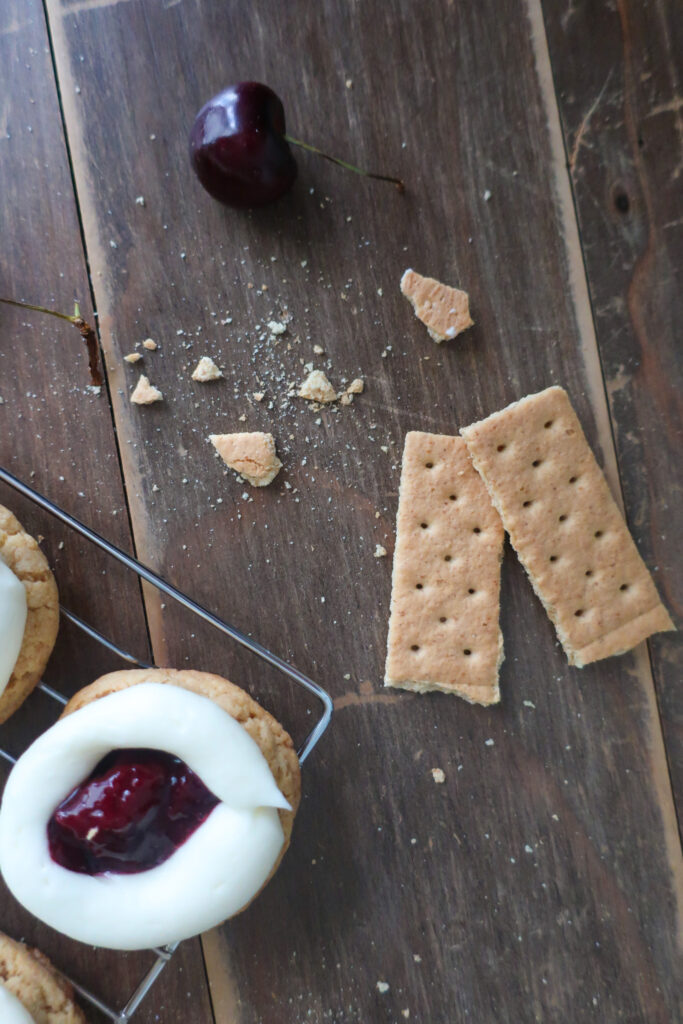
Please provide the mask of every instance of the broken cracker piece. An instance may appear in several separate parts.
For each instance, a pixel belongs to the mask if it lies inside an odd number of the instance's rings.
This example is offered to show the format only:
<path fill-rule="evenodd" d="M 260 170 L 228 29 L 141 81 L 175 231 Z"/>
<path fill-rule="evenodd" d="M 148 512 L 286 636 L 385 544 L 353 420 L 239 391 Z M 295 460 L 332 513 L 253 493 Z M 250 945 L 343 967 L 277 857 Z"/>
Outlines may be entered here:
<path fill-rule="evenodd" d="M 223 374 L 213 360 L 207 356 L 202 356 L 192 374 L 192 379 L 199 382 L 208 382 L 217 380 L 222 378 Z"/>
<path fill-rule="evenodd" d="M 142 359 L 142 354 L 137 352 L 133 352 L 128 354 L 123 357 L 124 361 L 132 364 L 136 363 Z"/>
<path fill-rule="evenodd" d="M 424 277 L 413 270 L 408 268 L 401 279 L 400 286 L 403 295 L 411 302 L 416 316 L 425 324 L 432 339 L 438 343 L 451 339 L 473 325 L 469 310 L 469 296 L 465 291 L 447 286 L 430 277 Z"/>
<path fill-rule="evenodd" d="M 163 400 L 163 395 L 160 390 L 150 383 L 149 379 L 146 375 L 141 375 L 130 397 L 130 401 L 135 404 L 142 405 L 148 405 Z"/>
<path fill-rule="evenodd" d="M 479 422 L 461 430 L 472 457 L 535 590 L 552 621 L 571 665 L 581 666 L 629 650 L 653 633 L 674 628 L 584 435 L 581 425 L 564 389 L 554 386 L 517 402 Z"/>
<path fill-rule="evenodd" d="M 143 340 L 142 344 L 145 349 L 152 351 L 156 350 L 158 347 L 157 343 L 151 338 L 146 338 L 148 339 Z"/>
<path fill-rule="evenodd" d="M 328 403 L 336 401 L 338 396 L 325 374 L 319 370 L 312 370 L 306 379 L 301 385 L 298 392 L 298 397 L 313 401 L 320 403 Z"/>
<path fill-rule="evenodd" d="M 499 623 L 500 566 L 504 534 L 500 518 L 494 510 L 481 480 L 472 465 L 462 438 L 411 431 L 406 437 L 399 494 L 385 685 L 423 693 L 432 690 L 454 693 L 473 703 L 492 704 L 499 700 L 498 669 L 503 659 L 503 643 Z"/>
<path fill-rule="evenodd" d="M 271 483 L 283 465 L 276 454 L 275 441 L 272 434 L 261 432 L 245 432 L 232 434 L 210 435 L 209 439 L 227 465 L 254 486 L 265 486 Z"/>

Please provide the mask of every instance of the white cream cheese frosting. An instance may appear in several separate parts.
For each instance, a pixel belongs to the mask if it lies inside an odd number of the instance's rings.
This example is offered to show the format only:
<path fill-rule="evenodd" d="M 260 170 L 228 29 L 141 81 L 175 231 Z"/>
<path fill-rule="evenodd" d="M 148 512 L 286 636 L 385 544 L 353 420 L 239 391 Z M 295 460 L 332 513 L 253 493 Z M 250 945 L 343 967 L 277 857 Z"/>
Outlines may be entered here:
<path fill-rule="evenodd" d="M 26 592 L 23 584 L 0 557 L 0 695 L 4 692 L 13 672 L 22 645 L 27 616 L 27 603 Z"/>
<path fill-rule="evenodd" d="M 203 932 L 238 912 L 256 895 L 273 869 L 285 839 L 276 808 L 290 809 L 258 745 L 235 719 L 209 699 L 176 686 L 148 682 L 110 694 L 87 705 L 58 722 L 32 744 L 15 765 L 6 785 L 0 810 L 0 869 L 13 895 L 38 918 L 72 938 L 95 945 L 117 949 L 136 949 L 162 945 Z M 51 860 L 46 827 L 57 806 L 85 779 L 108 751 L 127 748 L 148 748 L 166 751 L 184 761 L 220 801 L 194 833 L 160 865 L 136 874 L 105 874 L 93 876 L 72 872 Z"/>
<path fill-rule="evenodd" d="M 18 999 L 0 982 L 0 1021 L 4 1024 L 35 1024 L 34 1018 L 29 1013 Z"/>

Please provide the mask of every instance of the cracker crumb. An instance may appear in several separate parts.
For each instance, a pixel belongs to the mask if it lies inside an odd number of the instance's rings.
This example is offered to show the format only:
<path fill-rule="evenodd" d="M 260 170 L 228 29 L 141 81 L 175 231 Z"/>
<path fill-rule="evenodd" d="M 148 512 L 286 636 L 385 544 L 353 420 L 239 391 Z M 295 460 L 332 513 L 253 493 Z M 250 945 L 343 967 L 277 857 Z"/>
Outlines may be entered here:
<path fill-rule="evenodd" d="M 268 329 L 272 335 L 278 336 L 284 334 L 287 329 L 287 325 L 281 322 L 274 320 L 270 320 L 267 324 Z M 265 285 L 264 288 L 265 291 Z"/>
<path fill-rule="evenodd" d="M 491 747 L 495 745 L 495 741 L 491 738 L 490 738 L 485 741 L 485 745 L 489 747 Z"/>
<path fill-rule="evenodd" d="M 444 771 L 440 768 L 432 768 L 431 772 L 433 779 L 436 784 L 441 784 L 445 783 L 445 775 Z"/>
<path fill-rule="evenodd" d="M 130 397 L 130 401 L 135 404 L 142 405 L 151 404 L 163 400 L 163 395 L 160 390 L 150 383 L 149 379 L 146 375 L 141 375 Z"/>
<path fill-rule="evenodd" d="M 264 398 L 265 397 L 263 392 L 253 392 L 253 396 L 252 394 L 253 399 L 257 402 L 261 402 Z"/>
<path fill-rule="evenodd" d="M 421 955 L 417 954 L 413 954 L 413 959 L 415 963 L 421 963 L 422 959 Z"/>
<path fill-rule="evenodd" d="M 319 345 L 320 344 L 316 344 L 313 346 L 313 350 L 314 354 L 319 355 L 323 355 L 325 350 L 324 350 L 323 346 Z"/>
<path fill-rule="evenodd" d="M 375 558 L 381 558 L 386 557 L 387 551 L 385 547 L 377 543 L 375 548 L 374 555 Z"/>
<path fill-rule="evenodd" d="M 272 434 L 260 432 L 215 435 L 210 435 L 209 439 L 226 464 L 253 486 L 266 486 L 271 483 L 283 465 L 276 454 L 275 441 Z"/>
<path fill-rule="evenodd" d="M 144 196 L 141 195 L 136 197 L 135 201 L 136 205 L 140 205 L 138 206 L 144 207 L 146 204 Z"/>
<path fill-rule="evenodd" d="M 146 338 L 148 339 L 143 340 L 142 344 L 144 348 L 150 351 L 155 351 L 158 347 L 157 343 L 151 338 Z"/>
<path fill-rule="evenodd" d="M 340 404 L 344 406 L 348 406 L 352 404 L 353 400 L 353 395 L 347 392 L 343 392 L 339 397 Z"/>
<path fill-rule="evenodd" d="M 245 414 L 241 414 L 238 418 L 239 422 L 246 422 L 246 420 L 247 418 Z"/>
<path fill-rule="evenodd" d="M 523 704 L 525 707 L 529 707 L 533 709 L 537 708 L 536 707 L 536 706 L 532 701 L 528 700 L 524 699 L 526 700 L 523 700 Z"/>
<path fill-rule="evenodd" d="M 376 984 L 377 989 L 380 994 L 385 994 L 389 989 L 389 984 L 379 979 Z"/>
<path fill-rule="evenodd" d="M 409 268 L 403 274 L 400 284 L 401 293 L 410 301 L 416 316 L 426 325 L 430 337 L 438 343 L 454 338 L 460 333 L 473 325 L 469 309 L 469 296 L 465 291 L 445 285 L 433 278 L 423 276 Z"/>
<path fill-rule="evenodd" d="M 328 403 L 336 401 L 338 396 L 325 374 L 319 370 L 313 370 L 309 374 L 305 381 L 301 385 L 298 392 L 298 397 L 308 400 L 321 403 Z"/>
<path fill-rule="evenodd" d="M 142 359 L 142 354 L 135 352 L 133 352 L 128 354 L 123 357 L 125 361 L 131 364 L 136 363 Z"/>
<path fill-rule="evenodd" d="M 222 372 L 211 358 L 203 355 L 200 359 L 192 374 L 192 379 L 199 382 L 208 382 L 223 378 Z"/>
<path fill-rule="evenodd" d="M 359 394 L 363 393 L 364 389 L 364 383 L 363 379 L 355 378 L 351 383 L 346 390 L 346 394 Z"/>

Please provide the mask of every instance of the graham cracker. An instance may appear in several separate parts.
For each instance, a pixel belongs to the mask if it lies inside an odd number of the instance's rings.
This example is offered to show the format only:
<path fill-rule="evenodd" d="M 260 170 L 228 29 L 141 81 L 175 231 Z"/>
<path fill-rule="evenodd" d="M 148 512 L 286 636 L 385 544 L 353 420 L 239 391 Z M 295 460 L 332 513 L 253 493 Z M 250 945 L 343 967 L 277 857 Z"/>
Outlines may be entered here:
<path fill-rule="evenodd" d="M 655 632 L 674 628 L 589 446 L 565 390 L 556 386 L 525 398 L 460 431 L 529 578 L 556 629 L 570 664 L 580 667 L 594 661 L 625 652 Z"/>
<path fill-rule="evenodd" d="M 409 432 L 406 437 L 399 494 L 385 685 L 420 692 L 436 690 L 457 694 L 472 703 L 491 704 L 499 700 L 498 671 L 503 658 L 503 642 L 498 623 L 501 561 L 504 533 L 498 514 L 494 510 L 481 479 L 473 468 L 462 438 L 421 432 Z"/>
<path fill-rule="evenodd" d="M 263 432 L 242 432 L 219 435 L 210 435 L 209 439 L 227 465 L 254 486 L 260 487 L 269 485 L 283 466 L 276 453 L 275 441 L 272 434 Z"/>
<path fill-rule="evenodd" d="M 445 285 L 433 278 L 422 276 L 410 268 L 403 273 L 400 285 L 403 294 L 411 303 L 417 317 L 425 324 L 432 339 L 438 343 L 455 337 L 473 324 L 469 309 L 469 296 L 465 291 Z"/>

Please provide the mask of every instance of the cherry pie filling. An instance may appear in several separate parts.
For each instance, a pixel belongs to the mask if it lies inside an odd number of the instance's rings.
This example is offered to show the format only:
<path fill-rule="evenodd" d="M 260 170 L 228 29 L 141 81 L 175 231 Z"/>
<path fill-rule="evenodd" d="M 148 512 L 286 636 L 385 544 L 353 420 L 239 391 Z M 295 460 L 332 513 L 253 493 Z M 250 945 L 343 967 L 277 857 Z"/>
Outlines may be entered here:
<path fill-rule="evenodd" d="M 118 749 L 110 752 L 98 763 L 89 776 L 62 801 L 48 822 L 47 831 L 50 855 L 55 862 L 68 870 L 93 876 L 105 873 L 128 874 L 143 872 L 162 864 L 194 833 L 220 801 L 182 760 L 164 751 L 148 749 Z"/>

